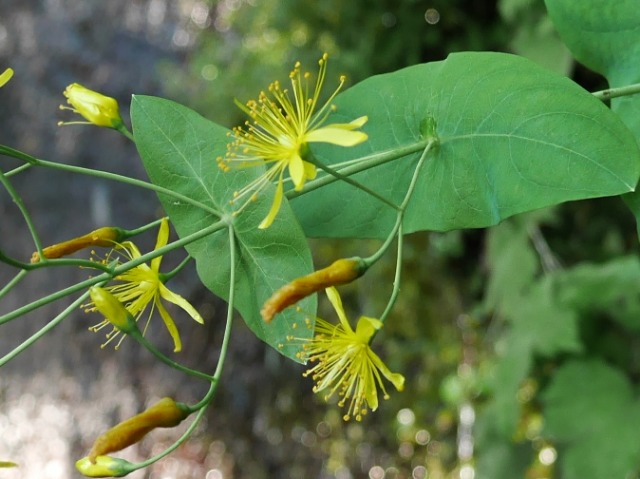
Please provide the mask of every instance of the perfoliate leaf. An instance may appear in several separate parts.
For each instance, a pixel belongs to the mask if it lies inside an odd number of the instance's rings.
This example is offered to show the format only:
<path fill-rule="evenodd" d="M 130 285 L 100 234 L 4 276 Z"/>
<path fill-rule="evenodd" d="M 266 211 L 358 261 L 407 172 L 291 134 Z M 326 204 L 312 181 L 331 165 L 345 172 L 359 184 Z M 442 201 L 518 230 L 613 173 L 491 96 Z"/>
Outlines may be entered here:
<path fill-rule="evenodd" d="M 309 273 L 312 269 L 311 255 L 304 235 L 296 219 L 287 205 L 283 205 L 275 223 L 265 231 L 256 228 L 268 211 L 274 188 L 267 190 L 239 216 L 233 217 L 234 207 L 229 202 L 234 192 L 264 172 L 259 167 L 224 173 L 217 165 L 216 158 L 226 152 L 227 130 L 207 120 L 188 108 L 164 99 L 135 95 L 132 102 L 131 111 L 137 148 L 152 182 L 200 202 L 208 211 L 163 194 L 158 195 L 179 236 L 185 238 L 223 219 L 233 230 L 237 251 L 236 292 L 234 305 L 257 336 L 286 356 L 294 359 L 301 346 L 287 341 L 287 336 L 294 334 L 299 338 L 310 337 L 313 328 L 305 327 L 305 318 L 315 321 L 316 300 L 313 296 L 300 302 L 301 312 L 292 307 L 277 316 L 271 324 L 265 324 L 260 315 L 262 305 L 276 289 L 295 278 Z M 230 276 L 230 240 L 228 228 L 224 225 L 220 230 L 185 246 L 190 255 L 196 260 L 198 274 L 205 286 L 221 298 L 228 299 Z M 222 321 L 221 317 L 204 319 Z"/>
<path fill-rule="evenodd" d="M 493 225 L 512 215 L 571 200 L 621 194 L 634 190 L 640 172 L 640 153 L 633 137 L 618 117 L 598 100 L 568 79 L 548 71 L 525 59 L 513 55 L 494 53 L 457 53 L 444 61 L 418 65 L 394 72 L 369 78 L 336 97 L 337 113 L 330 120 L 346 122 L 366 114 L 369 120 L 363 128 L 370 138 L 359 146 L 348 148 L 312 144 L 313 153 L 324 163 L 340 169 L 342 163 L 404 147 L 415 147 L 425 140 L 420 126 L 431 117 L 436 123 L 440 146 L 430 152 L 417 178 L 417 184 L 404 218 L 404 233 L 421 230 L 442 231 Z M 396 220 L 396 211 L 367 193 L 340 180 L 293 200 L 294 208 L 307 234 L 313 236 L 385 238 Z M 398 205 L 404 198 L 422 152 L 416 151 L 400 158 L 356 174 L 351 177 Z"/>

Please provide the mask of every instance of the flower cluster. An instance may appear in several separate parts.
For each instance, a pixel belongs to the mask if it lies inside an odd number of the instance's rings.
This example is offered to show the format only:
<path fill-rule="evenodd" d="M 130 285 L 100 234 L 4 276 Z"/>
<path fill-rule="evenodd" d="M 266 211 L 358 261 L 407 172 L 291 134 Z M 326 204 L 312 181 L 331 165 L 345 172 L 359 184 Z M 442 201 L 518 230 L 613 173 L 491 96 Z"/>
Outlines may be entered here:
<path fill-rule="evenodd" d="M 344 416 L 344 421 L 354 418 L 359 422 L 369 409 L 375 411 L 378 406 L 378 387 L 380 388 L 385 399 L 389 398 L 382 376 L 391 382 L 398 391 L 403 390 L 405 378 L 400 374 L 393 373 L 371 349 L 370 343 L 377 330 L 382 327 L 382 322 L 377 319 L 363 316 L 358 320 L 355 331 L 351 327 L 345 313 L 340 296 L 335 288 L 327 288 L 326 293 L 339 318 L 339 324 L 334 325 L 322 319 L 317 318 L 314 338 L 303 346 L 304 358 L 315 364 L 312 368 L 305 372 L 305 376 L 311 376 L 316 383 L 314 392 L 327 391 L 325 399 L 330 398 L 336 391 L 341 398 L 338 403 L 341 407 L 347 405 L 347 412 Z"/>
<path fill-rule="evenodd" d="M 237 104 L 250 118 L 243 127 L 236 127 L 233 131 L 233 140 L 228 144 L 226 156 L 218 158 L 218 165 L 224 171 L 240 168 L 268 165 L 267 171 L 235 193 L 232 203 L 243 201 L 237 212 L 256 199 L 258 194 L 272 182 L 276 180 L 276 192 L 269 212 L 258 228 L 267 229 L 273 222 L 280 208 L 284 192 L 284 172 L 288 172 L 296 191 L 301 190 L 306 181 L 316 178 L 316 165 L 309 161 L 308 143 L 321 142 L 348 147 L 364 142 L 368 138 L 365 133 L 357 130 L 366 123 L 367 117 L 363 116 L 345 124 L 331 124 L 323 126 L 334 107 L 331 103 L 344 84 L 345 76 L 341 77 L 338 86 L 322 106 L 318 105 L 325 76 L 328 57 L 326 53 L 319 61 L 319 71 L 314 87 L 310 88 L 310 72 L 302 73 L 300 62 L 296 63 L 289 76 L 291 83 L 291 92 L 276 81 L 270 85 L 267 92 L 261 92 L 257 101 L 253 100 L 244 105 Z"/>
<path fill-rule="evenodd" d="M 158 256 L 151 260 L 150 265 L 143 263 L 117 276 L 113 279 L 119 283 L 103 288 L 113 295 L 116 299 L 124 304 L 128 312 L 138 321 L 148 309 L 147 321 L 143 329 L 144 334 L 154 310 L 158 310 L 174 342 L 174 351 L 179 352 L 182 347 L 181 340 L 176 325 L 163 303 L 163 299 L 184 309 L 196 322 L 203 323 L 202 317 L 192 305 L 183 297 L 169 290 L 164 283 L 165 279 L 159 270 L 163 256 Z M 109 264 L 113 259 L 113 255 L 119 254 L 127 261 L 134 260 L 141 257 L 141 253 L 135 244 L 129 241 L 117 243 L 115 247 L 103 261 Z M 165 217 L 160 225 L 156 243 L 155 250 L 163 247 L 168 243 L 169 229 L 168 221 Z M 122 332 L 106 319 L 90 329 L 98 331 L 104 327 L 110 325 L 114 328 L 107 334 L 107 340 L 103 347 L 115 339 Z M 97 311 L 96 305 L 93 301 L 84 306 L 86 311 Z M 115 348 L 119 346 L 124 336 L 118 342 Z"/>

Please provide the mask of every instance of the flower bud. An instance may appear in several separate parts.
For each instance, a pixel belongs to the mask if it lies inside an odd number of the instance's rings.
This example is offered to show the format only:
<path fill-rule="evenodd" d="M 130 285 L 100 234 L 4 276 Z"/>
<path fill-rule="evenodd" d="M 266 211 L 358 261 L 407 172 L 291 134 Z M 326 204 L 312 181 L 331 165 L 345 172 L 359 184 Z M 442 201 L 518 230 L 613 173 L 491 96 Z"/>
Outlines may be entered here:
<path fill-rule="evenodd" d="M 70 109 L 83 117 L 90 123 L 99 126 L 117 129 L 124 124 L 120 115 L 118 103 L 115 99 L 91 90 L 77 83 L 73 83 L 65 89 L 64 94 L 72 108 L 64 107 L 60 109 Z"/>
<path fill-rule="evenodd" d="M 90 289 L 90 296 L 97 311 L 103 315 L 111 324 L 123 333 L 130 333 L 138 327 L 135 320 L 122 303 L 111 293 L 105 289 L 95 286 Z"/>
<path fill-rule="evenodd" d="M 325 289 L 329 287 L 348 283 L 363 275 L 369 266 L 360 258 L 356 257 L 347 259 L 339 259 L 326 268 L 316 271 L 308 275 L 298 278 L 282 287 L 273 294 L 264 304 L 261 313 L 262 317 L 265 322 L 270 322 L 276 314 L 282 311 L 287 307 L 316 292 Z"/>
<path fill-rule="evenodd" d="M 93 231 L 85 235 L 78 237 L 44 248 L 42 252 L 44 257 L 48 259 L 62 258 L 82 249 L 93 246 L 106 247 L 112 247 L 124 239 L 125 235 L 125 231 L 116 227 L 104 227 Z M 31 258 L 31 263 L 36 263 L 40 261 L 40 256 L 38 252 L 34 252 Z"/>
<path fill-rule="evenodd" d="M 1 74 L 0 75 L 0 87 L 1 87 L 9 81 L 12 77 L 14 73 L 13 69 L 9 68 L 8 68 Z"/>
<path fill-rule="evenodd" d="M 95 478 L 108 477 L 121 477 L 126 475 L 133 470 L 132 463 L 122 459 L 102 455 L 95 458 L 94 463 L 87 457 L 82 458 L 76 462 L 76 469 L 82 474 L 87 477 Z"/>
<path fill-rule="evenodd" d="M 143 412 L 124 421 L 109 430 L 96 439 L 91 450 L 88 455 L 88 459 L 92 464 L 96 464 L 98 458 L 112 452 L 118 451 L 138 442 L 149 432 L 157 427 L 173 427 L 177 425 L 190 414 L 188 407 L 181 403 L 176 403 L 173 399 L 165 397 Z"/>

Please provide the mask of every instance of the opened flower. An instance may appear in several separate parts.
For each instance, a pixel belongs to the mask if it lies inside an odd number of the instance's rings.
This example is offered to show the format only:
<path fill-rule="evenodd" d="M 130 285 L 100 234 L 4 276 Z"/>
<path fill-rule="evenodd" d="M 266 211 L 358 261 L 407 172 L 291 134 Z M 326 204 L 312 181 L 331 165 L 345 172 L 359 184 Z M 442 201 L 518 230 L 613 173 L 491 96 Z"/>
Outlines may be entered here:
<path fill-rule="evenodd" d="M 9 68 L 8 68 L 1 74 L 0 75 L 0 87 L 1 87 L 7 83 L 12 77 L 14 73 L 13 69 Z"/>
<path fill-rule="evenodd" d="M 115 99 L 89 89 L 77 83 L 73 83 L 67 87 L 63 93 L 71 107 L 61 105 L 60 109 L 65 110 L 69 110 L 82 116 L 87 121 L 59 122 L 58 125 L 81 124 L 92 124 L 103 127 L 118 129 L 123 126 L 123 121 L 120 115 L 118 102 Z"/>
<path fill-rule="evenodd" d="M 164 300 L 177 305 L 187 312 L 196 322 L 203 323 L 202 317 L 188 301 L 181 296 L 169 290 L 165 285 L 166 278 L 159 272 L 162 256 L 158 256 L 151 260 L 150 265 L 143 263 L 113 278 L 120 283 L 103 287 L 125 306 L 128 311 L 137 321 L 146 313 L 147 319 L 142 333 L 145 333 L 154 310 L 158 310 L 174 342 L 174 351 L 179 352 L 182 347 L 180 337 L 174 321 L 162 302 Z M 142 255 L 136 245 L 129 241 L 121 243 L 116 243 L 116 247 L 104 261 L 109 263 L 113 259 L 110 255 L 119 253 L 126 261 L 138 259 Z M 163 247 L 168 243 L 169 229 L 168 221 L 165 217 L 160 224 L 155 250 Z M 103 347 L 115 339 L 122 332 L 115 326 L 107 335 L 107 339 Z M 113 323 L 106 319 L 91 329 L 97 331 Z M 91 302 L 84 306 L 86 311 L 97 311 L 95 303 Z M 115 348 L 119 346 L 124 336 L 118 342 Z"/>
<path fill-rule="evenodd" d="M 347 147 L 356 145 L 365 141 L 368 137 L 364 132 L 356 131 L 366 123 L 367 117 L 363 116 L 345 124 L 331 124 L 322 126 L 335 107 L 330 103 L 345 83 L 345 76 L 341 77 L 338 86 L 324 105 L 317 107 L 326 72 L 327 57 L 326 53 L 319 61 L 319 70 L 314 89 L 310 89 L 310 74 L 301 72 L 299 61 L 290 74 L 291 90 L 283 89 L 278 81 L 270 85 L 267 92 L 261 92 L 257 101 L 251 100 L 245 105 L 237 104 L 250 118 L 243 127 L 233 128 L 233 140 L 228 144 L 226 156 L 218 158 L 219 167 L 224 171 L 232 169 L 268 165 L 265 173 L 235 193 L 232 202 L 244 201 L 237 212 L 241 211 L 250 202 L 271 182 L 276 181 L 276 191 L 270 211 L 258 227 L 262 229 L 268 228 L 273 222 L 279 210 L 283 195 L 284 174 L 287 169 L 296 191 L 302 189 L 306 180 L 314 179 L 317 173 L 315 165 L 308 160 L 308 143 L 321 142 Z"/>
<path fill-rule="evenodd" d="M 314 338 L 304 345 L 304 355 L 306 359 L 317 364 L 306 372 L 305 376 L 311 376 L 316 383 L 314 392 L 326 391 L 325 400 L 337 392 L 341 398 L 338 403 L 341 407 L 347 405 L 347 412 L 344 416 L 345 421 L 353 417 L 359 422 L 368 409 L 375 411 L 378 406 L 378 387 L 381 390 L 385 399 L 389 398 L 382 376 L 391 382 L 399 392 L 404 388 L 404 377 L 400 374 L 391 372 L 378 356 L 370 349 L 370 342 L 377 330 L 381 328 L 383 323 L 377 319 L 364 316 L 360 317 L 354 332 L 348 321 L 339 294 L 335 288 L 327 288 L 326 293 L 340 320 L 339 324 L 335 325 L 318 318 Z"/>

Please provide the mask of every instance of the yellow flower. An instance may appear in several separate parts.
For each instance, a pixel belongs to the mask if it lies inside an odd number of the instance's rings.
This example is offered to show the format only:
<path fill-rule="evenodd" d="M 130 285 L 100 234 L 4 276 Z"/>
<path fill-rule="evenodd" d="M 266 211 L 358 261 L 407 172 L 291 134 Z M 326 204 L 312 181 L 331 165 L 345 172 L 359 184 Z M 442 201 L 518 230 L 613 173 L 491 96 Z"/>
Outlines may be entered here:
<path fill-rule="evenodd" d="M 338 326 L 317 318 L 314 338 L 304 345 L 304 355 L 307 360 L 318 363 L 306 372 L 305 376 L 311 376 L 316 383 L 314 393 L 327 389 L 326 400 L 337 391 L 341 398 L 338 403 L 342 408 L 348 401 L 347 412 L 343 417 L 345 421 L 353 417 L 359 422 L 367 412 L 367 408 L 375 411 L 378 406 L 378 386 L 386 399 L 389 397 L 382 379 L 382 375 L 400 391 L 404 388 L 404 377 L 400 374 L 391 372 L 378 356 L 370 349 L 370 342 L 377 330 L 381 328 L 383 323 L 377 319 L 364 316 L 360 317 L 354 332 L 348 321 L 339 294 L 335 288 L 327 288 L 326 292 L 340 320 Z"/>
<path fill-rule="evenodd" d="M 80 115 L 88 121 L 64 122 L 59 122 L 58 125 L 79 124 L 93 124 L 99 126 L 117 129 L 123 125 L 123 121 L 120 115 L 118 103 L 115 99 L 91 90 L 77 83 L 73 83 L 67 87 L 63 93 L 71 107 L 61 105 L 60 109 L 72 111 Z"/>
<path fill-rule="evenodd" d="M 179 352 L 182 347 L 180 337 L 176 326 L 171 316 L 162 303 L 162 299 L 179 306 L 184 310 L 197 322 L 203 323 L 202 317 L 188 301 L 181 296 L 169 290 L 165 285 L 163 276 L 159 271 L 162 255 L 151 260 L 150 266 L 145 263 L 139 265 L 113 278 L 120 284 L 111 285 L 104 288 L 125 306 L 128 312 L 138 321 L 150 305 L 147 321 L 143 329 L 143 334 L 147 327 L 154 309 L 158 310 L 174 342 L 174 351 Z M 130 240 L 117 244 L 112 253 L 121 253 L 126 260 L 134 260 L 141 256 L 139 249 Z M 169 229 L 168 221 L 165 217 L 161 223 L 158 234 L 155 250 L 163 247 L 168 243 Z M 120 334 L 119 328 L 114 327 L 107 335 L 107 340 L 103 347 Z M 112 323 L 106 319 L 91 329 L 97 331 Z M 96 305 L 93 301 L 85 306 L 85 311 L 97 311 Z M 124 335 L 117 344 L 116 349 L 120 344 Z M 109 262 L 110 257 L 106 257 L 105 262 Z"/>
<path fill-rule="evenodd" d="M 11 68 L 7 68 L 1 75 L 0 73 L 0 87 L 1 87 L 7 83 L 12 77 L 14 73 L 14 72 Z"/>
<path fill-rule="evenodd" d="M 267 93 L 261 92 L 257 101 L 250 101 L 245 105 L 237 104 L 250 118 L 243 127 L 233 128 L 233 140 L 228 144 L 226 156 L 218 158 L 219 167 L 224 171 L 236 168 L 270 165 L 265 173 L 235 193 L 232 203 L 245 199 L 237 214 L 250 202 L 272 181 L 277 180 L 276 191 L 270 211 L 258 227 L 262 229 L 268 228 L 275 219 L 282 201 L 284 173 L 287 169 L 296 191 L 302 189 L 306 180 L 316 178 L 316 166 L 308 160 L 308 143 L 321 142 L 348 147 L 364 142 L 368 137 L 364 132 L 355 131 L 366 123 L 367 117 L 363 116 L 348 123 L 322 126 L 331 112 L 336 108 L 330 103 L 345 83 L 345 77 L 341 76 L 339 84 L 326 103 L 316 110 L 326 72 L 327 57 L 326 53 L 319 61 L 319 72 L 312 92 L 309 85 L 310 77 L 308 72 L 302 73 L 298 61 L 289 76 L 292 90 L 283 89 L 278 81 L 270 85 Z"/>

